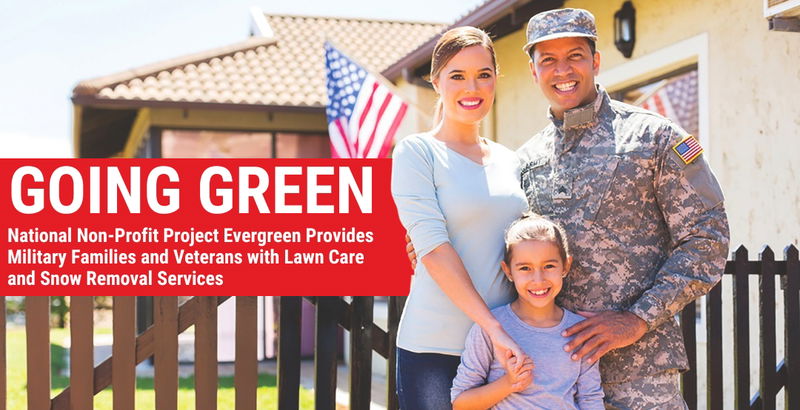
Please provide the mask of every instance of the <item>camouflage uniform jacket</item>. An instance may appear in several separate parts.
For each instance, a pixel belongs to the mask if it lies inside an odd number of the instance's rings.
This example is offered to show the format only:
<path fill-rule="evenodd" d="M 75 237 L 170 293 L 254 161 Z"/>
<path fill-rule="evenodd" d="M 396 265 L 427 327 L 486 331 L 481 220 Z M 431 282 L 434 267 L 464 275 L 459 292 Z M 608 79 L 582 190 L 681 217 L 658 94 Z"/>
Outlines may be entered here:
<path fill-rule="evenodd" d="M 729 230 L 720 187 L 702 155 L 687 165 L 672 148 L 688 135 L 671 121 L 654 113 L 610 99 L 603 88 L 598 86 L 598 96 L 594 102 L 566 112 L 562 121 L 550 115 L 552 123 L 518 150 L 523 165 L 521 179 L 531 210 L 551 218 L 562 225 L 569 236 L 574 263 L 558 299 L 559 304 L 572 311 L 629 310 L 648 324 L 648 332 L 633 345 L 609 352 L 601 359 L 600 368 L 604 383 L 620 383 L 655 374 L 666 369 L 688 369 L 688 363 L 680 328 L 674 316 L 687 304 L 709 291 L 721 278 L 728 250 Z"/>

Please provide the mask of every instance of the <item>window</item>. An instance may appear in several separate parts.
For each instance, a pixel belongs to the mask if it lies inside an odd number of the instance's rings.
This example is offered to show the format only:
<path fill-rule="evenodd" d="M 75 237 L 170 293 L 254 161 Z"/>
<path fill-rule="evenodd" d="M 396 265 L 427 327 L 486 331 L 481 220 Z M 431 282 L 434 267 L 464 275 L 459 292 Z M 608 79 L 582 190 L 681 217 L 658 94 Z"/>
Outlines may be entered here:
<path fill-rule="evenodd" d="M 204 130 L 163 130 L 161 137 L 162 158 L 330 158 L 330 145 L 328 136 L 324 134 L 268 132 L 209 131 Z"/>
<path fill-rule="evenodd" d="M 672 120 L 692 135 L 701 138 L 699 127 L 698 78 L 696 66 L 691 66 L 677 71 L 613 93 L 612 98 L 656 112 Z"/>

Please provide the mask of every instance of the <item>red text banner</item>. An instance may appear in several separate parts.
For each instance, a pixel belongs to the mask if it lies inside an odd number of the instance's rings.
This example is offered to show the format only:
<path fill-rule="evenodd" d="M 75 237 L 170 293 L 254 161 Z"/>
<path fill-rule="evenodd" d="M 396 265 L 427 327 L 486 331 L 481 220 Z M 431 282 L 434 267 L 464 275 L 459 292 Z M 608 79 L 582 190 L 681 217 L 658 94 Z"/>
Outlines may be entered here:
<path fill-rule="evenodd" d="M 408 295 L 412 271 L 405 254 L 404 234 L 390 192 L 391 160 L 278 159 L 212 160 L 196 159 L 174 160 L 143 159 L 139 160 L 52 160 L 0 159 L 0 216 L 0 243 L 2 247 L 0 284 L 4 295 L 190 295 Z"/>

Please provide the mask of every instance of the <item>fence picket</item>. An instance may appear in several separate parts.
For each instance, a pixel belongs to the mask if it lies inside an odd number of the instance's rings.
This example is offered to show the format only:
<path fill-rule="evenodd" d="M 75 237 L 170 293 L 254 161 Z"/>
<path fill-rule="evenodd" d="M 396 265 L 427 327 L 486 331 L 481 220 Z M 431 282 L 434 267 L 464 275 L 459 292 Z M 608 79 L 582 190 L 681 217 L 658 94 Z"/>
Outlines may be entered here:
<path fill-rule="evenodd" d="M 279 317 L 278 376 L 277 382 L 278 386 L 278 409 L 283 410 L 297 409 L 299 405 L 300 357 L 300 348 L 301 296 L 282 296 L 279 303 L 280 309 Z"/>
<path fill-rule="evenodd" d="M 371 392 L 372 348 L 373 308 L 374 297 L 353 297 L 352 306 L 352 313 L 350 335 L 351 344 L 350 349 L 351 366 L 350 383 L 350 409 L 366 409 L 370 407 Z"/>
<path fill-rule="evenodd" d="M 692 301 L 681 311 L 681 322 L 685 348 L 689 362 L 689 370 L 682 374 L 681 380 L 683 396 L 686 403 L 690 409 L 697 409 L 697 370 L 696 366 L 697 360 L 696 331 L 696 302 Z"/>
<path fill-rule="evenodd" d="M 335 409 L 335 396 L 337 380 L 337 362 L 338 348 L 337 341 L 339 306 L 339 297 L 317 297 L 316 311 L 315 356 L 315 409 Z"/>
<path fill-rule="evenodd" d="M 761 270 L 759 277 L 759 302 L 760 372 L 760 396 L 762 400 L 762 408 L 769 409 L 774 409 L 776 404 L 777 384 L 776 377 L 776 336 L 775 313 L 775 276 L 776 272 L 774 260 L 774 253 L 767 245 L 760 254 Z"/>
<path fill-rule="evenodd" d="M 178 370 L 177 362 L 178 358 L 178 313 L 177 296 L 156 296 L 154 300 L 155 353 L 154 382 L 156 405 L 156 410 L 173 410 L 177 408 Z"/>
<path fill-rule="evenodd" d="M 784 338 L 785 356 L 784 363 L 786 370 L 785 406 L 786 410 L 800 408 L 800 263 L 798 259 L 798 250 L 793 244 L 784 250 L 786 269 L 783 279 L 784 289 L 784 309 L 785 327 Z"/>
<path fill-rule="evenodd" d="M 217 298 L 213 296 L 198 296 L 198 308 L 200 312 L 195 325 L 195 338 L 194 342 L 195 352 L 195 382 L 196 410 L 215 410 L 217 406 L 218 367 L 217 352 L 218 345 L 217 336 Z"/>
<path fill-rule="evenodd" d="M 707 368 L 707 391 L 706 402 L 708 410 L 722 410 L 723 406 L 723 355 L 722 350 L 723 346 L 722 339 L 722 281 L 709 292 L 707 299 L 706 311 L 707 317 L 706 329 L 707 333 L 707 358 L 706 362 Z"/>
<path fill-rule="evenodd" d="M 113 331 L 112 364 L 113 404 L 114 410 L 133 410 L 135 406 L 135 395 L 136 377 L 135 373 L 136 359 L 135 353 L 136 349 L 136 296 L 114 296 L 113 301 Z"/>
<path fill-rule="evenodd" d="M 71 296 L 69 309 L 70 317 L 70 385 L 72 389 L 70 399 L 72 409 L 93 409 L 93 369 L 93 313 L 94 309 L 92 296 Z"/>
<path fill-rule="evenodd" d="M 235 351 L 235 373 L 234 377 L 235 391 L 235 402 L 237 410 L 255 410 L 257 401 L 257 383 L 258 379 L 257 360 L 257 296 L 236 296 Z"/>
<path fill-rule="evenodd" d="M 389 299 L 388 324 L 388 334 L 389 344 L 387 366 L 387 410 L 399 410 L 399 404 L 396 389 L 396 377 L 397 355 L 396 349 L 397 331 L 406 297 L 396 296 L 391 296 Z"/>
<path fill-rule="evenodd" d="M 750 397 L 749 392 L 750 379 L 749 350 L 750 346 L 749 341 L 749 277 L 747 268 L 748 250 L 741 245 L 734 254 L 735 271 L 733 280 L 734 342 L 734 367 L 735 379 L 734 392 L 736 409 L 742 409 L 749 408 Z"/>
<path fill-rule="evenodd" d="M 46 409 L 50 407 L 50 388 L 51 384 L 49 323 L 50 317 L 50 301 L 48 296 L 29 296 L 25 298 L 25 316 L 27 355 L 27 387 L 28 409 Z"/>

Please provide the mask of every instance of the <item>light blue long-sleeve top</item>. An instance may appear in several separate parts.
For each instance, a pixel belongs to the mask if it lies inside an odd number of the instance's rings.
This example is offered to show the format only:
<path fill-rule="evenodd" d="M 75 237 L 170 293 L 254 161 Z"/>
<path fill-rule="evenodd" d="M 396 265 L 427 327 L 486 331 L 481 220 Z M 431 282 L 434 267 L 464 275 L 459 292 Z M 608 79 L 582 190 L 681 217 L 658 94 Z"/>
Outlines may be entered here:
<path fill-rule="evenodd" d="M 409 136 L 398 143 L 393 153 L 392 193 L 402 222 L 408 233 L 420 259 L 442 244 L 449 242 L 460 257 L 477 291 L 491 309 L 509 302 L 514 291 L 500 270 L 500 263 L 503 258 L 505 229 L 527 209 L 527 201 L 519 183 L 519 164 L 516 154 L 499 144 L 487 140 L 490 154 L 483 166 L 456 152 L 428 133 Z M 397 346 L 412 352 L 460 355 L 472 321 L 452 302 L 431 277 L 422 263 L 418 263 L 399 327 Z"/>
<path fill-rule="evenodd" d="M 491 408 L 496 410 L 563 409 L 604 410 L 600 373 L 597 363 L 589 364 L 586 357 L 580 361 L 573 361 L 563 347 L 569 339 L 561 336 L 561 332 L 584 319 L 580 316 L 565 309 L 561 322 L 556 326 L 548 328 L 534 327 L 520 319 L 508 304 L 491 311 L 507 332 L 532 359 L 535 367 L 533 381 L 525 390 L 510 395 Z M 468 333 L 465 349 L 451 391 L 451 400 L 455 400 L 463 392 L 497 380 L 507 373 L 494 353 L 491 342 L 486 334 L 476 325 Z"/>

